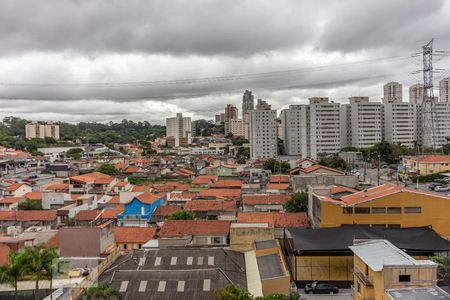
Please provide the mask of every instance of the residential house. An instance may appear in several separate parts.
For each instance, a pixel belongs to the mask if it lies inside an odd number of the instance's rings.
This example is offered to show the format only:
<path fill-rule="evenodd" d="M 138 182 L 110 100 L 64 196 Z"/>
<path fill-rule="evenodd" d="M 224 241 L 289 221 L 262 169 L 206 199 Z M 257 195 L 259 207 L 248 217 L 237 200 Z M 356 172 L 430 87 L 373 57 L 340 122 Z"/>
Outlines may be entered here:
<path fill-rule="evenodd" d="M 266 193 L 273 194 L 289 194 L 291 189 L 290 188 L 290 184 L 288 183 L 268 183 L 266 186 Z"/>
<path fill-rule="evenodd" d="M 124 211 L 118 215 L 118 222 L 120 226 L 136 226 L 145 227 L 147 226 L 156 207 L 163 205 L 165 201 L 165 194 L 161 193 L 153 193 L 145 192 L 141 194 L 132 198 L 132 200 L 125 204 Z"/>
<path fill-rule="evenodd" d="M 32 226 L 46 227 L 50 229 L 56 227 L 56 211 L 52 210 L 15 210 L 13 211 L 0 211 L 0 226 L 3 232 L 7 233 L 8 228 L 9 228 L 15 231 L 9 233 L 13 234 L 17 234 L 22 232 L 28 228 Z"/>
<path fill-rule="evenodd" d="M 79 226 L 61 227 L 59 230 L 59 242 L 60 256 L 65 257 L 100 257 L 106 253 L 114 243 L 114 221 L 111 220 L 96 226 Z"/>
<path fill-rule="evenodd" d="M 244 183 L 240 180 L 234 179 L 225 179 L 223 180 L 219 180 L 215 182 L 210 185 L 210 188 L 218 189 L 222 188 L 223 189 L 241 189 L 243 184 Z"/>
<path fill-rule="evenodd" d="M 200 175 L 192 180 L 191 184 L 194 186 L 201 187 L 209 187 L 210 185 L 218 180 L 218 177 L 215 175 Z"/>
<path fill-rule="evenodd" d="M 162 248 L 172 246 L 223 246 L 228 245 L 228 240 L 231 222 L 227 221 L 213 220 L 170 220 L 164 222 L 159 233 L 159 246 Z"/>
<path fill-rule="evenodd" d="M 236 201 L 214 200 L 193 200 L 185 204 L 184 209 L 186 211 L 194 213 L 197 219 L 217 220 L 221 220 L 234 221 L 236 218 Z"/>
<path fill-rule="evenodd" d="M 10 210 L 17 209 L 19 203 L 25 199 L 22 197 L 6 197 L 0 199 L 0 210 Z"/>
<path fill-rule="evenodd" d="M 221 165 L 207 167 L 206 170 L 206 174 L 211 174 L 215 175 L 219 177 L 233 177 L 238 176 L 237 167 L 236 165 L 220 164 Z"/>
<path fill-rule="evenodd" d="M 184 208 L 180 205 L 162 205 L 164 206 L 159 206 L 157 207 L 152 215 L 151 222 L 159 223 L 162 222 L 166 221 L 170 216 L 176 212 L 184 210 L 182 209 Z"/>
<path fill-rule="evenodd" d="M 118 182 L 113 188 L 114 195 L 115 194 L 120 194 L 122 192 L 127 192 L 132 190 L 133 186 L 133 185 L 128 182 L 124 181 L 120 181 L 122 182 Z"/>
<path fill-rule="evenodd" d="M 437 264 L 429 260 L 418 260 L 410 256 L 386 240 L 370 240 L 365 242 L 357 243 L 349 248 L 354 252 L 354 290 L 353 294 L 355 300 L 373 299 L 450 299 L 450 295 L 437 286 Z"/>
<path fill-rule="evenodd" d="M 157 231 L 157 227 L 114 227 L 114 235 L 115 241 L 120 250 L 126 251 L 130 251 L 136 249 L 141 249 L 143 244 L 151 240 L 156 238 Z"/>
<path fill-rule="evenodd" d="M 200 190 L 197 198 L 199 199 L 216 200 L 236 200 L 240 199 L 241 195 L 241 190 L 239 189 L 231 189 L 218 188 L 214 189 L 204 189 Z"/>
<path fill-rule="evenodd" d="M 183 191 L 173 191 L 168 193 L 167 194 L 167 204 L 172 205 L 179 205 L 183 206 L 188 202 L 197 197 L 198 193 L 189 192 Z"/>
<path fill-rule="evenodd" d="M 450 210 L 450 199 L 448 196 L 433 192 L 429 192 L 391 184 L 385 184 L 370 189 L 335 198 L 327 192 L 311 190 L 309 197 L 309 205 L 308 213 L 312 226 L 317 227 L 333 227 L 354 224 L 369 225 L 375 227 L 408 227 L 429 226 L 445 238 L 450 238 L 450 220 L 447 215 Z"/>
<path fill-rule="evenodd" d="M 290 175 L 342 175 L 346 174 L 343 171 L 325 166 L 319 164 L 315 164 L 307 168 L 303 168 L 299 167 L 289 171 Z"/>
<path fill-rule="evenodd" d="M 450 156 L 446 155 L 423 155 L 425 156 L 410 157 L 406 157 L 402 158 L 402 163 L 404 168 L 406 172 L 418 173 L 423 176 L 423 175 L 427 175 L 441 172 L 450 171 Z"/>
<path fill-rule="evenodd" d="M 242 195 L 243 209 L 244 212 L 267 212 L 280 211 L 278 212 L 284 211 L 284 206 L 289 199 L 289 194 L 249 194 L 247 195 Z"/>
<path fill-rule="evenodd" d="M 108 175 L 97 172 L 81 175 L 69 177 L 69 187 L 70 193 L 100 193 L 98 194 L 105 193 L 109 193 L 117 183 L 117 179 Z"/>
<path fill-rule="evenodd" d="M 32 192 L 32 188 L 29 184 L 25 183 L 17 182 L 19 183 L 14 183 L 10 185 L 5 188 L 3 196 L 6 197 L 22 197 L 26 194 L 30 192 Z"/>
<path fill-rule="evenodd" d="M 301 168 L 304 169 L 308 168 L 318 163 L 316 162 L 318 161 L 313 160 L 309 158 L 306 158 L 296 161 L 296 165 Z"/>

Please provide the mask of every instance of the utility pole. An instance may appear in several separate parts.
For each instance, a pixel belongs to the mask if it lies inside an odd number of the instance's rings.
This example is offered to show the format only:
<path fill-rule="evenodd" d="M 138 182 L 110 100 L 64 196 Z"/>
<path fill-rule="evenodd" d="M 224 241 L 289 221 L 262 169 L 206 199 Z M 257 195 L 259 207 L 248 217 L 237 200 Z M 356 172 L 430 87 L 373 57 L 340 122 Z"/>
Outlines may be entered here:
<path fill-rule="evenodd" d="M 379 187 L 380 183 L 380 159 L 381 155 L 379 153 L 377 156 L 378 160 L 377 167 L 377 184 Z"/>

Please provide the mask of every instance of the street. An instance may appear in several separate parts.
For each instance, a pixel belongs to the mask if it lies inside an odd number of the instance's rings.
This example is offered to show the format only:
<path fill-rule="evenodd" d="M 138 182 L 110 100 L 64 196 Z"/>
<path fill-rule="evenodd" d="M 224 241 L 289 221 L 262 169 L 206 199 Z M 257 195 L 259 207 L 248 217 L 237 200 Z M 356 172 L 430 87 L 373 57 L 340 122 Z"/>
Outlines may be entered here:
<path fill-rule="evenodd" d="M 300 293 L 301 299 L 304 300 L 349 300 L 353 299 L 351 295 L 351 290 L 349 289 L 339 289 L 339 294 L 329 295 L 315 295 Z"/>

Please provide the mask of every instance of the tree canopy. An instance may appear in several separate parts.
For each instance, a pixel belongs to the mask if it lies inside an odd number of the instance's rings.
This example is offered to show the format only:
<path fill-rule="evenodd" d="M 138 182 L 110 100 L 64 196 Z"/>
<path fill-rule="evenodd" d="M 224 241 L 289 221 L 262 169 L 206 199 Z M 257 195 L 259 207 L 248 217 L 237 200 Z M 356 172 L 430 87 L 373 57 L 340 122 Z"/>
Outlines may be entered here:
<path fill-rule="evenodd" d="M 169 216 L 169 220 L 193 220 L 195 219 L 195 215 L 187 211 L 181 210 L 183 211 L 178 211 L 173 213 L 173 214 Z"/>
<path fill-rule="evenodd" d="M 290 198 L 287 202 L 285 206 L 285 210 L 288 212 L 306 212 L 308 208 L 308 194 L 305 192 L 297 192 L 293 194 L 292 194 Z"/>
<path fill-rule="evenodd" d="M 281 171 L 281 173 L 286 173 L 290 168 L 290 166 L 288 162 L 282 161 L 278 161 L 272 158 L 265 161 L 263 166 L 265 170 L 270 170 L 273 174 L 277 173 Z"/>
<path fill-rule="evenodd" d="M 99 172 L 107 175 L 114 176 L 119 174 L 119 172 L 115 167 L 113 164 L 104 163 L 106 164 L 102 164 L 97 170 Z"/>
<path fill-rule="evenodd" d="M 332 168 L 343 170 L 345 170 L 347 166 L 347 165 L 346 161 L 339 156 L 337 155 L 325 155 L 320 159 L 319 164 L 325 166 Z"/>

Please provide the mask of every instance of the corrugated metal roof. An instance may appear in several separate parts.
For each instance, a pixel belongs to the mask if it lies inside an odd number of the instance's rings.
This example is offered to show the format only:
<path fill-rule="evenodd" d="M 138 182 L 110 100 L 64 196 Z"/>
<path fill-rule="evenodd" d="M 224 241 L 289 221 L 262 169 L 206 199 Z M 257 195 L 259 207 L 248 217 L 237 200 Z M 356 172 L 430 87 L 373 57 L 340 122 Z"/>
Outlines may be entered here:
<path fill-rule="evenodd" d="M 386 240 L 373 240 L 354 245 L 349 247 L 358 257 L 374 271 L 381 271 L 384 266 L 408 266 L 428 264 L 434 264 L 430 261 L 422 261 L 416 260 Z"/>

